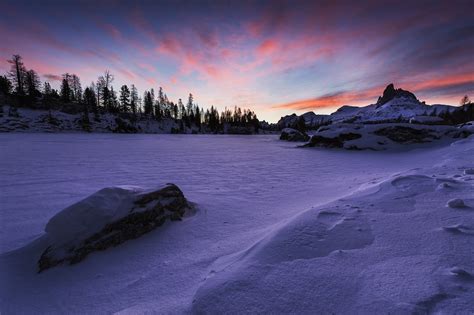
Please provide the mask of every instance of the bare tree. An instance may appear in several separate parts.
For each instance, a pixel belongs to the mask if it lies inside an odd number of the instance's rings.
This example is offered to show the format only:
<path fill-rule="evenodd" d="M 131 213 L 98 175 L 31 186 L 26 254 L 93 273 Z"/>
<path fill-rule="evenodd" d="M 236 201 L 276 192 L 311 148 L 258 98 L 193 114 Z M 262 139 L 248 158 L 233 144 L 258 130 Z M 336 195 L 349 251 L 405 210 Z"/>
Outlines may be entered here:
<path fill-rule="evenodd" d="M 73 97 L 73 100 L 80 102 L 82 98 L 82 89 L 79 77 L 77 75 L 73 74 L 70 77 L 70 83 L 69 83 L 72 93 Z"/>

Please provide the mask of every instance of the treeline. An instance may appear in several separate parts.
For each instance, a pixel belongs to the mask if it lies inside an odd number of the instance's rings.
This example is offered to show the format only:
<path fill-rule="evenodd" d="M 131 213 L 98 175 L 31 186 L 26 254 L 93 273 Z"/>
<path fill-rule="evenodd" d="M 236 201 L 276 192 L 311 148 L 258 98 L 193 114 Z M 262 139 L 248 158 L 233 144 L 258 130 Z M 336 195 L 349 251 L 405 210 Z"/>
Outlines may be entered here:
<path fill-rule="evenodd" d="M 17 115 L 16 107 L 25 107 L 34 109 L 57 110 L 73 114 L 82 114 L 82 123 L 87 131 L 92 119 L 100 121 L 101 115 L 109 113 L 128 119 L 134 124 L 141 120 L 153 120 L 174 119 L 179 125 L 179 131 L 183 132 L 188 128 L 193 128 L 203 132 L 229 132 L 243 130 L 247 130 L 251 133 L 257 132 L 261 124 L 253 111 L 236 107 L 232 110 L 226 109 L 220 113 L 213 105 L 208 109 L 201 108 L 195 101 L 193 95 L 189 94 L 185 104 L 180 98 L 177 103 L 170 101 L 163 89 L 159 87 L 156 93 L 154 89 L 146 90 L 141 96 L 134 84 L 122 85 L 117 92 L 113 85 L 114 77 L 108 70 L 98 77 L 97 82 L 92 82 L 83 89 L 80 78 L 76 74 L 66 73 L 62 75 L 59 90 L 53 89 L 48 81 L 42 83 L 37 72 L 33 69 L 27 70 L 20 55 L 13 55 L 8 62 L 11 66 L 11 70 L 0 78 L 0 103 L 10 103 L 10 116 Z"/>

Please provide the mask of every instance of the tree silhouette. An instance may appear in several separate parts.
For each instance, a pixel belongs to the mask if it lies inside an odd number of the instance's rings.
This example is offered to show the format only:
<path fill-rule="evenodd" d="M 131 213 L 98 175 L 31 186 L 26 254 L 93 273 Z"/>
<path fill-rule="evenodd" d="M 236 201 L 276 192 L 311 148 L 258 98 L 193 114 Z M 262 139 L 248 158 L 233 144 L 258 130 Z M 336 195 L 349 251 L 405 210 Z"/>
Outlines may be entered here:
<path fill-rule="evenodd" d="M 7 60 L 7 62 L 11 64 L 11 69 L 9 73 L 8 74 L 9 76 L 12 80 L 15 86 L 16 92 L 19 95 L 24 95 L 25 91 L 24 90 L 24 84 L 26 72 L 26 69 L 23 63 L 22 57 L 19 55 L 13 55 L 11 60 Z"/>
<path fill-rule="evenodd" d="M 69 103 L 71 100 L 71 95 L 72 91 L 69 84 L 70 82 L 70 75 L 69 73 L 65 73 L 64 75 L 63 73 L 63 77 L 60 90 L 61 90 L 60 94 L 61 96 L 61 100 L 66 103 Z"/>
<path fill-rule="evenodd" d="M 461 98 L 460 105 L 464 105 L 472 103 L 471 102 L 468 96 L 469 95 L 465 95 L 462 99 Z"/>
<path fill-rule="evenodd" d="M 55 109 L 71 113 L 82 113 L 82 123 L 85 130 L 90 130 L 89 114 L 94 113 L 95 120 L 99 122 L 99 114 L 104 113 L 118 114 L 132 112 L 132 116 L 116 117 L 123 121 L 123 117 L 127 117 L 134 124 L 144 119 L 154 118 L 159 121 L 169 119 L 173 119 L 178 128 L 173 126 L 173 132 L 194 132 L 198 131 L 220 133 L 230 129 L 228 127 L 246 128 L 250 130 L 259 129 L 259 122 L 254 112 L 235 106 L 233 111 L 226 108 L 220 115 L 215 105 L 207 110 L 195 102 L 193 94 L 189 93 L 186 104 L 180 98 L 176 104 L 169 99 L 163 88 L 159 87 L 156 100 L 153 88 L 144 92 L 142 100 L 139 96 L 139 92 L 134 84 L 123 84 L 119 90 L 118 98 L 113 86 L 114 76 L 107 70 L 94 81 L 83 92 L 79 76 L 67 72 L 62 75 L 59 92 L 51 87 L 50 82 L 44 82 L 42 89 L 38 73 L 34 69 L 26 70 L 21 55 L 13 55 L 9 61 L 11 68 L 6 76 L 0 76 L 0 95 L 3 95 L 1 101 L 11 101 L 11 104 L 19 104 L 26 107 L 36 107 L 48 109 L 52 120 L 51 110 Z M 10 110 L 11 114 L 15 115 L 14 110 L 11 105 Z M 13 97 L 18 99 L 13 101 Z"/>

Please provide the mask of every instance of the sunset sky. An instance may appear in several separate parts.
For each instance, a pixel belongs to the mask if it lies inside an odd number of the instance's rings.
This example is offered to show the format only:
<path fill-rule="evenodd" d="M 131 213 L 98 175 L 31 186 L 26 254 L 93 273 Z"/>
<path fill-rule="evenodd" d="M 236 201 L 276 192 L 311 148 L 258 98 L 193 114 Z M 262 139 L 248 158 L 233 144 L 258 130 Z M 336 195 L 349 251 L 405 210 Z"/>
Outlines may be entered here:
<path fill-rule="evenodd" d="M 464 93 L 474 98 L 474 8 L 473 1 L 346 1 L 287 1 L 182 1 L 10 1 L 0 0 L 0 75 L 9 70 L 7 59 L 17 53 L 23 56 L 27 68 L 37 69 L 43 81 L 50 81 L 56 88 L 61 74 L 66 72 L 79 74 L 84 88 L 108 68 L 115 76 L 114 86 L 117 91 L 122 84 L 136 84 L 141 94 L 146 89 L 163 87 L 171 100 L 186 99 L 188 92 L 194 93 L 196 102 L 205 107 L 216 106 L 221 110 L 236 105 L 254 109 L 260 118 L 275 122 L 282 115 L 313 110 L 317 113 L 328 113 L 343 105 L 363 105 L 373 103 L 389 82 L 411 91 L 428 103 L 458 104 Z"/>

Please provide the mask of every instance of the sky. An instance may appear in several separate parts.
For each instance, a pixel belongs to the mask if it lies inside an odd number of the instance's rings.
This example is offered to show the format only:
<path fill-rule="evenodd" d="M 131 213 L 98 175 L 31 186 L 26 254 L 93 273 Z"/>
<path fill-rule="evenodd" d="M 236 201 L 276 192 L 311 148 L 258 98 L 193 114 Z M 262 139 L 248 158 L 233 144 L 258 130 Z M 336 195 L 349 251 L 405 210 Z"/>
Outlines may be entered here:
<path fill-rule="evenodd" d="M 80 77 L 83 87 L 87 86 L 107 69 L 116 77 L 113 84 L 117 91 L 122 84 L 135 84 L 140 92 L 161 86 L 171 100 L 186 99 L 190 92 L 198 104 L 205 107 L 216 106 L 220 109 L 237 106 L 254 109 L 260 119 L 275 122 L 283 115 L 303 112 L 329 113 L 343 105 L 365 105 L 374 103 L 389 83 L 415 93 L 418 98 L 430 104 L 440 103 L 457 105 L 464 94 L 474 97 L 474 5 L 472 1 L 275 1 L 118 1 L 114 0 L 100 1 L 44 1 L 0 0 L 0 75 L 8 71 L 11 54 L 19 54 L 24 58 L 25 66 L 38 72 L 42 80 L 51 82 L 57 88 L 62 73 L 75 73 Z"/>

